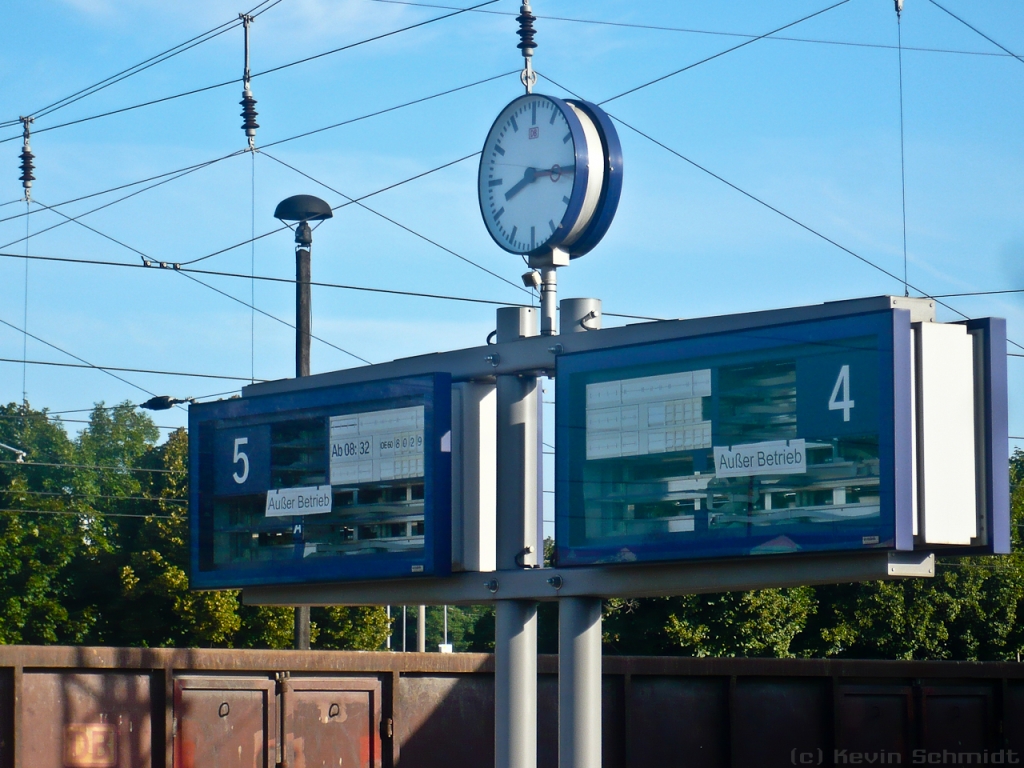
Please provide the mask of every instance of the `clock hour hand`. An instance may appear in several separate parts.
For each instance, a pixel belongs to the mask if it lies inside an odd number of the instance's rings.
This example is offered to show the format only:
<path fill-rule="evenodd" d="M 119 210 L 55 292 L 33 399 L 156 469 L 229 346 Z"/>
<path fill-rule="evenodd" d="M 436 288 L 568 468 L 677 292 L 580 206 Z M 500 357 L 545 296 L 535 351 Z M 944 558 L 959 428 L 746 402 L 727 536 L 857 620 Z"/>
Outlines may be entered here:
<path fill-rule="evenodd" d="M 534 181 L 538 172 L 535 168 L 529 167 L 524 170 L 523 178 L 509 189 L 505 194 L 506 201 L 510 200 L 522 190 L 526 186 Z"/>

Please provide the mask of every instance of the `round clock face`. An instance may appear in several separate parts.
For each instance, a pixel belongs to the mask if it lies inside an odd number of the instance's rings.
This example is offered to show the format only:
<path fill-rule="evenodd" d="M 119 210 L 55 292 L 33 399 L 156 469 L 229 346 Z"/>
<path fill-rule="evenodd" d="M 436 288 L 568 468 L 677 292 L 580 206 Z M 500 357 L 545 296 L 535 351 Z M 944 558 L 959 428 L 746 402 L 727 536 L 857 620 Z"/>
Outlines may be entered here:
<path fill-rule="evenodd" d="M 600 173 L 594 174 L 588 163 L 588 147 L 597 146 L 598 164 L 602 166 L 599 136 L 587 118 L 585 126 L 574 108 L 559 99 L 532 93 L 516 99 L 504 109 L 490 130 L 483 150 L 479 172 L 479 199 L 483 218 L 492 237 L 503 249 L 514 253 L 527 254 L 563 244 L 579 231 L 592 214 L 601 186 Z"/>

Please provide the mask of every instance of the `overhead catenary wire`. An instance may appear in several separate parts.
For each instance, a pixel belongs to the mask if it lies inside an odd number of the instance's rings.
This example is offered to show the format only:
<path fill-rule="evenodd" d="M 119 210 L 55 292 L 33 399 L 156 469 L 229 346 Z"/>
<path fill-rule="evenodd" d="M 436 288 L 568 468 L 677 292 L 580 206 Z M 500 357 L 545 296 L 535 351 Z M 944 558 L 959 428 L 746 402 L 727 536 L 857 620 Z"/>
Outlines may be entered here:
<path fill-rule="evenodd" d="M 78 202 L 143 184 L 177 174 L 182 174 L 186 171 L 197 170 L 243 153 L 245 150 L 236 150 L 226 155 L 207 161 L 187 166 L 138 180 L 84 195 L 55 204 L 52 208 L 58 208 Z M 0 223 L 23 217 L 25 213 L 20 213 L 0 219 Z M 16 202 L 22 202 L 25 198 L 19 198 Z"/>
<path fill-rule="evenodd" d="M 17 509 L 11 508 L 0 508 L 0 513 L 9 514 L 31 514 L 54 515 L 61 515 L 85 517 L 105 517 L 151 519 L 176 519 L 171 515 L 156 515 L 102 512 L 93 510 L 83 511 L 61 510 Z"/>
<path fill-rule="evenodd" d="M 32 461 L 19 462 L 10 460 L 0 460 L 0 465 L 11 465 L 19 467 L 36 467 L 105 470 L 124 472 L 140 472 L 164 474 L 174 474 L 182 471 L 157 468 L 149 468 L 108 465 L 97 465 L 73 463 L 63 463 Z"/>
<path fill-rule="evenodd" d="M 448 19 L 493 3 L 498 0 L 488 0 L 470 7 L 461 9 L 370 37 L 336 48 L 273 67 L 251 75 L 252 79 L 276 72 L 386 38 L 440 21 Z M 224 87 L 240 82 L 241 78 L 233 78 L 226 81 L 201 87 L 164 97 L 47 127 L 38 129 L 37 133 L 50 131 L 130 111 Z M 13 141 L 21 136 L 13 136 L 0 139 L 0 143 Z"/>
<path fill-rule="evenodd" d="M 728 186 L 746 197 L 779 215 L 803 229 L 900 283 L 905 282 L 897 275 L 799 220 L 721 176 L 618 117 L 609 113 L 609 117 L 625 127 L 689 164 Z M 926 298 L 932 299 L 945 308 L 965 319 L 971 319 L 968 315 L 911 283 L 906 285 Z M 577 93 L 555 81 L 547 75 L 538 73 L 557 87 L 582 99 Z M 1024 350 L 1024 346 L 1008 338 L 1008 343 Z"/>
<path fill-rule="evenodd" d="M 771 36 L 779 32 L 802 23 L 848 3 L 851 0 L 840 0 L 834 4 L 767 32 L 763 34 L 744 41 L 736 45 L 654 79 L 607 98 L 597 103 L 603 105 L 621 98 L 682 73 Z"/>
<path fill-rule="evenodd" d="M 215 27 L 133 65 L 47 105 L 29 113 L 34 117 L 42 117 L 126 79 L 210 40 L 240 25 L 239 19 L 234 18 Z M 276 6 L 282 0 L 275 0 L 268 7 L 262 8 L 271 0 L 264 0 L 249 11 L 247 15 L 258 16 Z M 0 127 L 6 127 L 18 123 L 17 119 L 0 122 Z"/>
<path fill-rule="evenodd" d="M 350 205 L 357 204 L 362 201 L 452 166 L 479 155 L 478 151 L 412 176 L 333 207 L 331 211 L 337 211 Z M 194 264 L 243 246 L 251 242 L 289 229 L 288 225 L 282 225 L 252 238 L 218 250 L 194 259 L 176 262 L 183 267 Z"/>
<path fill-rule="evenodd" d="M 128 407 L 135 408 L 135 405 L 118 404 L 111 406 L 101 406 L 95 405 L 89 408 L 73 409 L 64 409 L 56 411 L 48 410 L 36 413 L 49 416 L 73 413 L 86 413 L 98 410 L 104 411 L 122 409 Z M 195 402 L 215 397 L 236 393 L 241 391 L 237 388 L 227 391 L 194 397 L 189 399 Z M 23 415 L 19 415 L 18 418 L 30 418 L 37 414 L 30 413 Z"/>
<path fill-rule="evenodd" d="M 310 281 L 311 286 L 391 295 L 500 306 L 530 306 L 501 300 L 382 288 L 315 281 Z M 262 275 L 253 276 L 242 273 L 188 268 L 184 266 L 168 267 L 167 271 L 202 275 L 291 284 L 295 283 L 296 279 Z M 122 262 L 33 255 L 26 258 L 33 260 L 93 266 L 101 266 L 162 271 L 142 264 Z M 0 258 L 25 259 L 24 255 L 0 252 Z M 618 316 L 639 319 L 658 319 L 634 315 L 620 315 Z M 611 313 L 603 313 L 610 316 L 616 316 Z"/>
<path fill-rule="evenodd" d="M 755 34 L 648 24 L 535 14 L 536 19 L 632 29 L 684 33 L 711 36 L 754 38 L 759 36 Z M 896 47 L 889 44 L 773 35 L 770 40 L 774 41 L 803 43 L 850 47 L 892 50 Z M 1009 57 L 1015 54 L 942 48 L 916 47 L 904 47 L 906 51 L 991 57 Z M 457 6 L 418 2 L 407 0 L 372 0 L 375 2 L 429 8 L 455 10 Z M 486 9 L 476 9 L 474 13 L 515 17 L 519 13 L 512 11 L 501 11 Z"/>
<path fill-rule="evenodd" d="M 25 328 L 20 328 L 4 319 L 0 318 L 0 323 L 41 343 L 61 353 L 69 356 L 90 367 L 103 372 L 112 377 L 134 388 L 152 396 L 156 397 L 156 394 L 118 375 L 118 374 L 95 365 L 81 357 L 43 339 L 36 335 L 29 333 Z"/>
<path fill-rule="evenodd" d="M 294 330 L 295 326 L 287 321 L 246 302 L 199 279 L 190 274 L 186 274 L 184 270 L 175 270 L 178 274 L 244 306 L 249 307 L 261 314 Z M 364 358 L 316 335 L 310 334 L 311 338 L 366 364 L 371 365 L 372 363 Z"/>
<path fill-rule="evenodd" d="M 999 48 L 1011 57 L 1024 64 L 1024 58 L 1010 50 L 965 20 L 934 0 L 928 0 L 935 6 L 992 44 Z"/>
<path fill-rule="evenodd" d="M 55 210 L 54 212 L 64 216 L 65 220 L 44 229 L 37 231 L 36 235 L 48 232 L 70 223 L 81 223 L 80 219 L 133 197 L 149 190 L 163 185 L 210 166 L 227 158 L 243 154 L 246 150 L 239 150 L 226 156 L 194 166 L 173 176 L 163 178 L 159 181 L 151 185 L 134 191 L 122 197 L 99 206 L 76 216 L 68 216 Z M 9 247 L 25 240 L 28 236 L 0 245 L 0 249 Z"/>
<path fill-rule="evenodd" d="M 295 167 L 267 153 L 261 149 L 259 153 L 329 190 L 394 225 L 474 267 L 525 293 L 531 293 L 523 287 L 476 262 L 464 256 L 386 215 L 372 208 L 329 185 L 317 179 Z"/>
<path fill-rule="evenodd" d="M 899 94 L 900 157 L 901 165 L 902 234 L 905 296 L 909 296 L 907 244 L 906 206 L 905 144 L 904 133 L 904 108 L 903 85 L 902 44 L 902 32 L 901 17 L 903 0 L 895 0 L 896 6 L 898 37 Z"/>
<path fill-rule="evenodd" d="M 46 416 L 47 420 L 51 423 L 57 425 L 68 423 L 69 424 L 92 424 L 92 420 L 83 419 L 65 418 L 58 416 Z M 187 429 L 183 426 L 179 426 L 153 425 L 156 429 L 161 430 L 174 431 L 180 429 Z M 0 419 L 12 419 L 25 418 L 20 416 L 8 415 L 0 414 Z"/>
<path fill-rule="evenodd" d="M 11 363 L 46 366 L 87 369 L 97 368 L 106 371 L 111 371 L 185 377 L 223 380 L 250 381 L 250 376 L 222 375 L 138 368 L 107 366 L 77 363 L 65 363 L 52 361 L 26 360 L 0 357 L 0 363 Z"/>
<path fill-rule="evenodd" d="M 146 501 L 168 503 L 178 506 L 187 505 L 187 501 L 179 499 L 154 497 L 150 496 L 118 496 L 106 494 L 97 494 L 57 491 L 36 491 L 25 489 L 0 489 L 0 495 L 14 496 L 27 495 L 57 497 L 68 499 L 97 499 L 127 501 Z"/>
<path fill-rule="evenodd" d="M 415 105 L 494 81 L 518 72 L 514 70 L 485 78 L 466 84 L 378 110 L 323 127 L 307 131 L 271 142 L 266 147 L 275 146 L 348 125 Z M 99 191 L 76 197 L 53 205 L 50 209 L 55 209 L 78 202 L 165 178 L 170 176 L 179 177 L 223 161 L 247 152 L 249 150 L 241 149 L 216 158 Z M 377 194 L 480 154 L 477 152 L 464 157 L 358 198 L 362 199 Z M 25 216 L 27 214 L 21 213 L 0 219 L 1 223 Z M 259 237 L 285 230 L 283 225 Z M 103 207 L 123 201 L 134 195 L 128 195 Z M 240 247 L 252 241 L 250 239 L 231 247 Z M 23 202 L 24 198 L 19 198 L 11 203 Z M 140 192 L 160 186 L 154 185 Z M 99 207 L 88 213 L 103 209 Z M 224 251 L 219 251 L 211 255 L 216 255 Z"/>

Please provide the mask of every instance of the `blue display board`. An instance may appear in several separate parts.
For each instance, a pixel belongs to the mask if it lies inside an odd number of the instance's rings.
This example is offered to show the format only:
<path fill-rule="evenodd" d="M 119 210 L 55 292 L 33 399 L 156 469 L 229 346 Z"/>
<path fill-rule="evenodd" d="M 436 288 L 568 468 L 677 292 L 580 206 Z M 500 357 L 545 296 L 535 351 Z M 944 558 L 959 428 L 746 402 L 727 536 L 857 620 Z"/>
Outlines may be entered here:
<path fill-rule="evenodd" d="M 191 405 L 189 410 L 190 474 L 191 587 L 200 589 L 446 574 L 451 567 L 451 377 L 447 374 L 430 375 Z"/>
<path fill-rule="evenodd" d="M 913 549 L 910 312 L 887 311 L 745 330 L 559 356 L 557 365 L 556 556 L 558 566 L 842 550 Z"/>

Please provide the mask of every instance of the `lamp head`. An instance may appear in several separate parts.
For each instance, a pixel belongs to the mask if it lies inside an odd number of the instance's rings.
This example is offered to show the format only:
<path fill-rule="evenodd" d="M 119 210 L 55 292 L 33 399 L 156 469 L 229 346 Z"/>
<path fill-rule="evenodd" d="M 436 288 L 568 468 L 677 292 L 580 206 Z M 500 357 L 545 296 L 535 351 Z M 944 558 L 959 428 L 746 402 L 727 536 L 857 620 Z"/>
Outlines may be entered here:
<path fill-rule="evenodd" d="M 274 213 L 275 218 L 286 221 L 304 222 L 325 220 L 334 216 L 330 206 L 326 201 L 311 195 L 295 195 L 280 202 L 277 206 Z"/>

